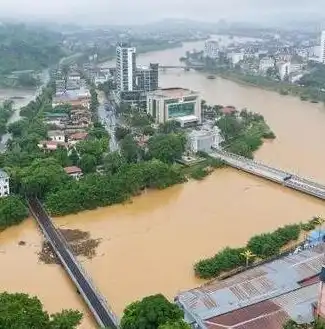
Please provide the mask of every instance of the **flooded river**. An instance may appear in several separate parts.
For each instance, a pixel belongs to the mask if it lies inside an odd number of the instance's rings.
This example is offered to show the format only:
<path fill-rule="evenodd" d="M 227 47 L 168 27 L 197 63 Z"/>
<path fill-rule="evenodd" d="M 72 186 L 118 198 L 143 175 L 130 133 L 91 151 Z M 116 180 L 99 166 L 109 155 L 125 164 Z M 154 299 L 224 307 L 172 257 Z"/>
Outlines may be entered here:
<path fill-rule="evenodd" d="M 61 227 L 89 231 L 92 237 L 102 239 L 93 260 L 80 259 L 100 290 L 117 313 L 121 313 L 126 304 L 145 295 L 161 292 L 172 299 L 180 290 L 191 288 L 202 283 L 193 276 L 193 264 L 201 258 L 210 256 L 225 246 L 241 246 L 254 234 L 272 230 L 281 225 L 307 220 L 314 215 L 325 215 L 323 203 L 313 198 L 243 173 L 227 168 L 215 172 L 202 182 L 191 182 L 161 191 L 153 191 L 135 198 L 131 204 L 120 205 L 56 219 L 56 223 Z M 257 158 L 280 168 L 290 170 L 325 183 L 325 154 L 323 144 L 325 137 L 325 110 L 322 105 L 306 103 L 292 97 L 279 95 L 275 93 L 241 85 L 222 79 L 209 80 L 201 73 L 171 70 L 161 73 L 160 85 L 188 87 L 202 92 L 203 96 L 209 103 L 233 105 L 241 108 L 245 107 L 262 114 L 275 132 L 277 139 L 264 145 L 257 153 Z M 21 225 L 11 228 L 0 234 L 0 259 L 1 265 L 0 290 L 22 291 L 38 295 L 49 312 L 55 312 L 63 308 L 77 308 L 85 312 L 86 316 L 81 328 L 96 328 L 74 288 L 59 265 L 45 265 L 38 262 L 38 253 L 41 248 L 42 238 L 32 220 L 28 220 Z M 178 59 L 188 50 L 202 48 L 202 43 L 187 44 L 182 48 L 150 53 L 139 56 L 138 62 L 142 64 L 158 61 L 163 65 L 178 64 Z M 17 245 L 20 240 L 26 241 L 25 247 Z"/>

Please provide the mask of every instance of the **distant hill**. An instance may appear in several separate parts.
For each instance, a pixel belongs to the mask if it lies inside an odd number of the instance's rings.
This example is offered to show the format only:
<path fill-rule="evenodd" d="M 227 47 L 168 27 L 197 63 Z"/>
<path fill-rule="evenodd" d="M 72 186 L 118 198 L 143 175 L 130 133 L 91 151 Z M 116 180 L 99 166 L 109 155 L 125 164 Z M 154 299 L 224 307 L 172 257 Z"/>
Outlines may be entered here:
<path fill-rule="evenodd" d="M 22 25 L 5 24 L 0 26 L 0 74 L 8 74 L 13 71 L 28 70 L 39 70 L 47 67 L 59 61 L 64 55 L 61 45 L 62 38 L 60 34 L 34 27 L 29 27 Z"/>

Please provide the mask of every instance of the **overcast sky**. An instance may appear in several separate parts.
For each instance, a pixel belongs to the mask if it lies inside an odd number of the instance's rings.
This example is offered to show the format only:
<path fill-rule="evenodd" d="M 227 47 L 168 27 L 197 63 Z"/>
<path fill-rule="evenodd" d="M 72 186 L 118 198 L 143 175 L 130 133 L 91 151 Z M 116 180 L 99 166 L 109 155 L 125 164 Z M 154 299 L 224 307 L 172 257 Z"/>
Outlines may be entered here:
<path fill-rule="evenodd" d="M 260 21 L 264 18 L 276 17 L 279 15 L 290 18 L 300 15 L 318 14 L 325 11 L 325 0 L 213 0 L 0 0 L 0 15 L 4 17 L 13 17 L 19 19 L 44 19 L 54 21 L 79 23 L 81 21 L 87 24 L 124 24 L 145 23 L 155 21 L 166 18 L 183 18 L 212 21 L 216 21 L 221 18 L 239 21 Z"/>

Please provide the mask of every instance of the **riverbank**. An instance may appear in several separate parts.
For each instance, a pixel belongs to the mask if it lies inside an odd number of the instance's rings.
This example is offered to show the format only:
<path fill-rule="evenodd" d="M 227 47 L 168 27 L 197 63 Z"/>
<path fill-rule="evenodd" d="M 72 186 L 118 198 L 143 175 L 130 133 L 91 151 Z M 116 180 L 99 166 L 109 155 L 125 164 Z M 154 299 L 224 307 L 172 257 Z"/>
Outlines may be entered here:
<path fill-rule="evenodd" d="M 299 97 L 301 101 L 308 101 L 312 103 L 325 102 L 325 92 L 320 92 L 319 88 L 308 88 L 293 84 L 266 78 L 267 77 L 259 76 L 242 74 L 238 72 L 231 71 L 207 70 L 203 70 L 206 72 L 237 83 L 239 84 L 276 92 L 283 96 L 288 95 Z"/>
<path fill-rule="evenodd" d="M 238 248 L 231 248 L 227 247 L 212 257 L 207 259 L 201 260 L 194 265 L 194 270 L 196 275 L 201 278 L 208 279 L 224 277 L 226 273 L 226 276 L 229 272 L 236 273 L 240 271 L 251 264 L 267 262 L 277 257 L 290 250 L 293 252 L 295 248 L 303 244 L 305 238 L 307 233 L 314 230 L 317 226 L 321 226 L 325 220 L 319 217 L 315 217 L 306 223 L 289 225 L 279 228 L 271 233 L 266 233 L 254 236 L 247 242 L 246 246 Z M 321 235 L 319 239 L 321 242 Z"/>
<path fill-rule="evenodd" d="M 136 53 L 140 55 L 141 54 L 145 54 L 147 53 L 161 51 L 171 49 L 178 48 L 182 46 L 182 42 L 176 42 L 174 43 L 165 43 L 143 46 L 145 45 L 136 46 Z M 98 63 L 101 64 L 111 61 L 115 58 L 115 54 L 113 54 L 98 59 Z"/>

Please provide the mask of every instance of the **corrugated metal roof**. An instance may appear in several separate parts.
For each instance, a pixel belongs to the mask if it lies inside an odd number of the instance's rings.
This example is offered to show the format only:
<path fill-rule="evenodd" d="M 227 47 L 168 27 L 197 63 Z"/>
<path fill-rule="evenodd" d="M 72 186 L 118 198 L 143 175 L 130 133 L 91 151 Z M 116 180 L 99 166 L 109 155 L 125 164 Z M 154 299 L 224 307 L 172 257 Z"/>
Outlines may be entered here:
<path fill-rule="evenodd" d="M 283 309 L 283 310 L 289 314 L 290 318 L 299 323 L 309 323 L 313 321 L 313 313 L 312 304 L 317 301 L 318 297 L 319 289 L 319 283 L 314 283 L 314 284 L 307 286 L 301 288 L 291 292 L 272 299 L 272 301 Z"/>
<path fill-rule="evenodd" d="M 235 276 L 221 281 L 215 280 L 201 287 L 184 292 L 177 296 L 178 301 L 184 308 L 186 312 L 204 320 L 240 309 L 244 307 L 289 293 L 301 287 L 300 282 L 316 275 L 320 273 L 323 262 L 323 254 L 325 250 L 325 243 L 316 247 L 302 251 L 298 254 L 287 256 L 269 263 L 250 269 Z"/>
<path fill-rule="evenodd" d="M 242 329 L 260 329 L 264 328 L 271 329 L 280 329 L 289 317 L 288 314 L 277 305 L 271 301 L 264 301 L 262 302 L 248 306 L 239 310 L 212 318 L 204 322 L 208 328 L 215 329 L 221 328 Z"/>

